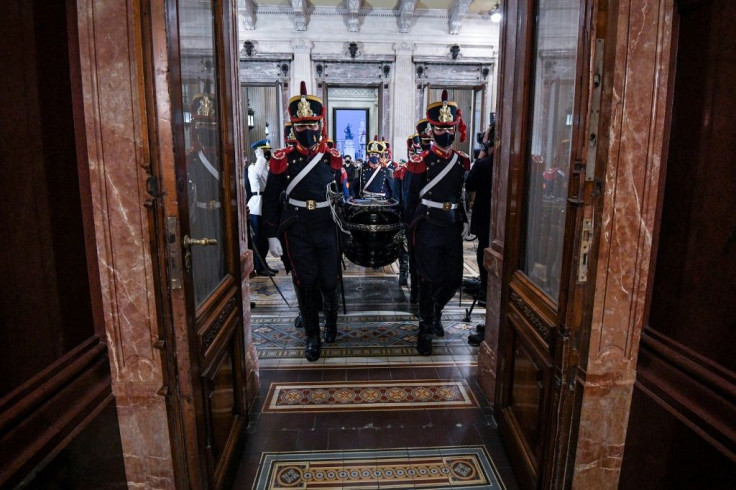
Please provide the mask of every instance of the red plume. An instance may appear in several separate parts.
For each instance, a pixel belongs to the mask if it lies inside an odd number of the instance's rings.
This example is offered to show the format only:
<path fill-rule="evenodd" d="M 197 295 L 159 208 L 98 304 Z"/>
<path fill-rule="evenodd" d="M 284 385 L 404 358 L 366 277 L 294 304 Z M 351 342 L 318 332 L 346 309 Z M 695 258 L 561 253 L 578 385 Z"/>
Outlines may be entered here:
<path fill-rule="evenodd" d="M 326 108 L 327 107 L 323 106 L 321 115 L 322 119 L 322 138 L 325 140 L 329 139 L 328 138 L 327 130 L 326 113 Z"/>
<path fill-rule="evenodd" d="M 441 97 L 441 101 L 444 102 L 448 100 L 448 93 L 446 89 L 444 90 L 443 91 Z"/>
<path fill-rule="evenodd" d="M 378 141 L 377 136 L 378 135 L 374 135 L 374 141 Z"/>
<path fill-rule="evenodd" d="M 300 90 L 300 95 L 307 95 L 306 83 L 303 81 L 301 81 Z"/>
<path fill-rule="evenodd" d="M 458 128 L 460 132 L 460 142 L 464 142 L 466 140 L 467 136 L 467 127 L 462 117 L 462 113 L 459 107 L 457 111 L 458 124 Z"/>

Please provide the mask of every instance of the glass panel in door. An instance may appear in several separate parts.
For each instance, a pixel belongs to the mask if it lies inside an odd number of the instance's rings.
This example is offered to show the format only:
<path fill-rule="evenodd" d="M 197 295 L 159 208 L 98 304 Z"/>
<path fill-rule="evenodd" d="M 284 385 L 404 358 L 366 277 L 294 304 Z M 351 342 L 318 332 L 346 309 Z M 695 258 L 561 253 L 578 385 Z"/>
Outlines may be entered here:
<path fill-rule="evenodd" d="M 576 0 L 537 0 L 538 17 L 535 27 L 535 43 L 532 69 L 533 77 L 531 135 L 527 158 L 527 173 L 525 225 L 525 240 L 522 262 L 522 270 L 541 291 L 557 302 L 559 296 L 568 180 L 571 156 L 572 117 L 575 87 L 574 81 L 576 66 L 580 11 L 580 2 Z"/>
<path fill-rule="evenodd" d="M 226 274 L 225 245 L 225 229 L 223 177 L 219 136 L 220 132 L 220 109 L 218 102 L 215 63 L 216 50 L 213 1 L 184 0 L 179 2 L 181 62 L 183 105 L 185 112 L 188 197 L 190 232 L 191 265 L 194 287 L 195 304 L 199 306 L 218 286 Z"/>

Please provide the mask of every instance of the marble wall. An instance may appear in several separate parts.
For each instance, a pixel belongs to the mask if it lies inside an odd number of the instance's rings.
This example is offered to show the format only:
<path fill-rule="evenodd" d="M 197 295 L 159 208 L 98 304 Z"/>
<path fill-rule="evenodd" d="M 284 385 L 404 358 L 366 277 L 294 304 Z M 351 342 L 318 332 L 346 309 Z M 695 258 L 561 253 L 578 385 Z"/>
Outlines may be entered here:
<path fill-rule="evenodd" d="M 89 163 L 95 229 L 106 334 L 111 367 L 112 388 L 116 401 L 128 483 L 129 487 L 174 488 L 174 477 L 165 401 L 158 391 L 165 385 L 162 355 L 153 347 L 159 336 L 151 257 L 146 186 L 148 161 L 144 151 L 145 141 L 141 86 L 142 74 L 139 60 L 140 39 L 131 5 L 113 0 L 78 0 L 77 7 L 86 143 L 86 153 Z"/>
<path fill-rule="evenodd" d="M 590 340 L 585 371 L 584 387 L 573 479 L 573 488 L 617 489 L 625 442 L 647 294 L 652 278 L 652 234 L 656 227 L 658 198 L 663 188 L 660 172 L 668 131 L 668 92 L 674 82 L 671 71 L 674 52 L 672 43 L 674 0 L 622 0 L 615 4 L 617 10 L 608 12 L 610 37 L 604 79 L 604 111 L 608 112 L 601 132 L 607 145 L 603 186 L 604 197 Z"/>

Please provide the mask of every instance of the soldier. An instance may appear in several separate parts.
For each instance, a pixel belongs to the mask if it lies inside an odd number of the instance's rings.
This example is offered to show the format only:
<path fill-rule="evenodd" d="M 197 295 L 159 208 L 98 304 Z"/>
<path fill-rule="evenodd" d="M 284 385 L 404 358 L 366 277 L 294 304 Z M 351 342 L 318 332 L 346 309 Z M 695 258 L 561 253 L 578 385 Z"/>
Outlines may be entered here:
<path fill-rule="evenodd" d="M 289 121 L 287 121 L 284 126 L 284 139 L 285 147 L 294 146 L 296 142 L 293 130 L 293 124 Z"/>
<path fill-rule="evenodd" d="M 354 190 L 354 183 L 355 179 L 356 169 L 353 163 L 351 155 L 345 155 L 343 159 L 343 167 L 346 173 L 349 197 L 355 197 Z"/>
<path fill-rule="evenodd" d="M 413 155 L 420 156 L 422 152 L 430 149 L 432 145 L 432 136 L 425 131 L 430 127 L 426 118 L 425 118 L 417 122 L 416 129 L 417 133 L 413 134 L 407 141 L 408 156 L 410 160 Z M 416 270 L 416 262 L 411 240 L 407 239 L 406 243 L 407 247 L 408 264 L 410 283 L 410 303 L 415 305 L 418 301 L 419 291 L 419 282 Z M 406 202 L 406 194 L 408 191 L 408 180 L 404 179 L 402 183 L 402 202 Z M 406 217 L 407 221 L 410 218 Z"/>
<path fill-rule="evenodd" d="M 433 143 L 433 138 L 431 132 L 431 128 L 429 122 L 425 117 L 417 122 L 416 128 L 419 139 L 419 143 L 420 151 L 426 151 L 430 150 Z"/>
<path fill-rule="evenodd" d="M 247 203 L 249 210 L 249 215 L 251 227 L 253 234 L 253 244 L 257 252 L 255 255 L 255 267 L 257 275 L 270 276 L 274 275 L 276 271 L 270 268 L 265 260 L 265 253 L 268 251 L 266 238 L 262 230 L 262 196 L 266 184 L 268 173 L 268 161 L 271 156 L 271 149 L 268 138 L 250 145 L 256 156 L 256 162 L 248 168 L 248 180 L 251 191 L 251 196 Z"/>
<path fill-rule="evenodd" d="M 392 192 L 399 203 L 399 209 L 403 210 L 404 206 L 403 204 L 404 200 L 403 185 L 406 168 L 406 160 L 402 160 L 396 164 L 396 168 L 393 173 L 393 181 L 394 185 Z M 404 234 L 403 242 L 401 251 L 399 255 L 399 286 L 408 286 L 409 260 L 408 246 L 406 234 Z"/>
<path fill-rule="evenodd" d="M 291 121 L 286 121 L 284 127 L 284 139 L 285 147 L 294 147 L 297 142 L 294 135 L 293 129 L 293 125 Z M 282 255 L 281 259 L 287 274 L 291 272 L 292 267 L 287 255 Z M 303 322 L 301 312 L 298 313 L 294 321 L 294 326 L 299 329 L 303 328 Z M 292 273 L 292 281 L 296 292 L 297 290 L 297 284 L 294 276 Z M 298 293 L 297 295 L 297 300 L 299 300 Z"/>
<path fill-rule="evenodd" d="M 368 159 L 361 172 L 361 184 L 359 194 L 361 198 L 374 198 L 383 199 L 391 197 L 390 188 L 388 178 L 388 172 L 381 160 L 385 160 L 384 155 L 386 148 L 384 143 L 377 140 L 377 135 L 372 142 L 368 145 L 367 150 Z"/>
<path fill-rule="evenodd" d="M 195 94 L 191 105 L 192 123 L 191 128 L 192 148 L 187 154 L 187 167 L 190 234 L 191 238 L 216 240 L 215 244 L 222 244 L 225 238 L 223 225 L 224 216 L 222 206 L 223 187 L 222 180 L 223 175 L 219 158 L 218 130 L 216 109 L 217 99 L 212 93 Z M 225 259 L 222 246 L 196 246 L 191 249 L 195 301 L 198 305 L 217 287 L 225 273 Z"/>
<path fill-rule="evenodd" d="M 419 331 L 416 351 L 425 356 L 432 354 L 432 335 L 445 336 L 441 320 L 442 309 L 453 296 L 462 282 L 463 256 L 462 240 L 467 231 L 467 218 L 463 205 L 463 184 L 465 173 L 469 168 L 470 161 L 467 155 L 452 148 L 456 130 L 460 130 L 460 142 L 464 141 L 466 128 L 456 102 L 449 102 L 446 89 L 440 101 L 428 105 L 426 113 L 434 143 L 431 149 L 411 158 L 407 165 L 405 180 L 408 186 L 405 207 L 409 223 L 410 239 L 413 245 L 419 281 Z"/>
<path fill-rule="evenodd" d="M 344 160 L 342 160 L 342 156 L 340 156 L 342 163 L 336 183 L 341 190 L 343 194 L 343 200 L 348 201 L 350 194 L 350 187 L 347 170 L 345 168 L 344 164 Z M 340 151 L 336 150 L 334 141 L 331 139 L 326 139 L 326 145 L 331 152 L 332 150 L 337 151 L 339 156 L 339 152 Z"/>
<path fill-rule="evenodd" d="M 293 277 L 306 337 L 305 358 L 311 362 L 318 360 L 321 354 L 320 328 L 319 323 L 320 291 L 324 301 L 325 326 L 324 339 L 327 343 L 334 342 L 337 333 L 338 287 L 338 252 L 336 228 L 331 207 L 334 195 L 339 194 L 334 184 L 343 163 L 338 151 L 327 149 L 324 117 L 325 109 L 321 99 L 306 93 L 306 86 L 302 81 L 299 95 L 289 99 L 288 109 L 297 142 L 295 146 L 273 152 L 264 197 L 264 226 L 272 255 L 279 257 L 284 253 L 283 243 L 291 263 Z"/>

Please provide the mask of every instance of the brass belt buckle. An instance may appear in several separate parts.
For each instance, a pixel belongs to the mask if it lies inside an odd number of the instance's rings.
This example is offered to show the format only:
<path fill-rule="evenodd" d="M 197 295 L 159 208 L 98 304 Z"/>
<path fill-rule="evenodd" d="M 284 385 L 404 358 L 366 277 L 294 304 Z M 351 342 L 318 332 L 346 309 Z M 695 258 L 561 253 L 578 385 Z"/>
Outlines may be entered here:
<path fill-rule="evenodd" d="M 443 211 L 448 211 L 452 209 L 452 203 L 450 202 L 444 202 L 442 206 Z"/>
<path fill-rule="evenodd" d="M 316 209 L 316 201 L 314 200 L 307 200 L 306 203 L 306 209 L 308 210 L 312 210 Z"/>
<path fill-rule="evenodd" d="M 207 208 L 208 210 L 212 210 L 216 209 L 217 201 L 213 200 L 210 200 L 207 204 Z"/>

